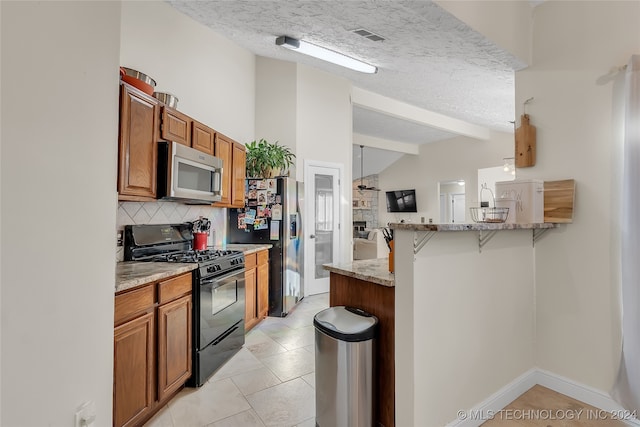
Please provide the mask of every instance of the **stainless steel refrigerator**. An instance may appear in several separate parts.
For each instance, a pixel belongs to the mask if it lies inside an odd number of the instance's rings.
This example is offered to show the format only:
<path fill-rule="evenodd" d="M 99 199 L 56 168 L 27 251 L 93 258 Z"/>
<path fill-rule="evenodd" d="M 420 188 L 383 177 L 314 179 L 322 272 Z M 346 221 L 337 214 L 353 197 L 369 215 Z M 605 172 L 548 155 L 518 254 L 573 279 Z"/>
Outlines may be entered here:
<path fill-rule="evenodd" d="M 269 295 L 269 316 L 285 317 L 304 296 L 303 287 L 303 268 L 304 264 L 302 230 L 303 184 L 290 178 L 275 178 L 273 179 L 249 179 L 245 181 L 245 207 L 241 209 L 228 209 L 228 223 L 227 242 L 248 244 L 265 243 L 274 245 L 269 251 L 270 260 Z"/>

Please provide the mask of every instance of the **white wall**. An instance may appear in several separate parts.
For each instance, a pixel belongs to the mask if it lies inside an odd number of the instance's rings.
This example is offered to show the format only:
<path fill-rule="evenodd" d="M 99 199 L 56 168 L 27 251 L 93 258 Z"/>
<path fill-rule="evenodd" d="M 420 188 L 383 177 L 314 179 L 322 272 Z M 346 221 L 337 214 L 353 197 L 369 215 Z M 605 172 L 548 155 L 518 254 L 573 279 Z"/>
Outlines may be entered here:
<path fill-rule="evenodd" d="M 351 260 L 353 254 L 348 249 L 352 240 L 352 211 L 351 207 L 352 191 L 352 173 L 351 169 L 352 159 L 352 107 L 350 99 L 351 84 L 348 80 L 302 65 L 298 65 L 297 84 L 297 156 L 297 178 L 302 181 L 304 176 L 303 165 L 304 159 L 341 164 L 345 168 L 341 188 L 341 259 L 346 262 Z"/>
<path fill-rule="evenodd" d="M 158 85 L 155 90 L 173 93 L 179 98 L 178 109 L 188 115 L 242 143 L 254 140 L 255 106 L 255 55 L 179 12 L 163 1 L 127 1 L 122 3 L 122 23 L 120 60 L 121 65 L 141 71 L 155 79 Z"/>
<path fill-rule="evenodd" d="M 439 206 L 438 181 L 464 180 L 467 188 L 477 188 L 477 169 L 502 165 L 503 157 L 513 157 L 513 134 L 493 131 L 488 141 L 482 141 L 466 137 L 458 137 L 443 141 L 422 145 L 418 156 L 406 155 L 379 174 L 380 201 L 379 206 L 380 223 L 398 222 L 402 219 L 408 222 L 420 222 L 421 217 L 425 217 L 425 223 L 431 218 L 438 223 L 440 215 Z M 417 213 L 395 214 L 386 212 L 385 191 L 405 189 L 416 188 Z M 466 191 L 466 206 L 473 206 L 477 201 L 477 194 L 473 191 Z M 468 223 L 471 218 L 467 216 Z"/>
<path fill-rule="evenodd" d="M 84 401 L 93 400 L 96 404 L 96 425 L 110 425 L 112 416 L 114 270 L 118 101 L 118 75 L 120 36 L 120 2 L 107 2 L 1 2 L 2 19 L 1 172 L 1 311 L 2 315 L 1 424 L 8 426 L 73 426 L 75 409 Z"/>
<path fill-rule="evenodd" d="M 413 252 L 414 231 L 396 230 L 396 348 L 403 350 L 396 352 L 396 425 L 401 426 L 441 427 L 457 419 L 457 412 L 475 406 L 531 368 L 534 363 L 534 319 L 533 253 L 530 230 L 500 231 L 478 252 L 478 232 L 438 232 L 415 256 Z"/>
<path fill-rule="evenodd" d="M 536 362 L 539 367 L 604 391 L 609 391 L 616 375 L 620 359 L 619 254 L 619 185 L 620 173 L 618 153 L 621 142 L 620 88 L 623 76 L 608 75 L 611 69 L 626 64 L 631 55 L 640 52 L 640 2 L 586 2 L 546 2 L 535 9 L 533 40 L 533 66 L 516 74 L 516 104 L 520 109 L 525 98 L 536 97 L 527 107 L 533 125 L 537 126 L 537 165 L 532 168 L 518 170 L 518 178 L 541 177 L 545 179 L 575 178 L 577 183 L 576 203 L 573 223 L 550 233 L 536 245 L 536 278 L 537 312 Z"/>
<path fill-rule="evenodd" d="M 296 79 L 298 66 L 294 63 L 262 57 L 257 57 L 256 62 L 256 139 L 263 138 L 270 142 L 279 141 L 280 144 L 288 146 L 295 153 L 297 149 L 296 131 L 297 127 L 297 86 Z"/>

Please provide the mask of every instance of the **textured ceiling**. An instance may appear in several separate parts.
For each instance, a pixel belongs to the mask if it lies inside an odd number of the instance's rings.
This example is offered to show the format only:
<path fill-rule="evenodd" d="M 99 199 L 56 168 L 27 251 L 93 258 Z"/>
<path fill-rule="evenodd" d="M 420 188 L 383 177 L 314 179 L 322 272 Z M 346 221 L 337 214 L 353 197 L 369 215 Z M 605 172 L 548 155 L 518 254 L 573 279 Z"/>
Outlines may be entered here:
<path fill-rule="evenodd" d="M 307 0 L 303 1 L 235 0 L 168 0 L 172 6 L 257 55 L 305 64 L 351 80 L 354 86 L 432 111 L 496 130 L 511 131 L 514 118 L 514 71 L 527 66 L 517 58 L 504 50 L 431 1 L 375 0 Z M 449 138 L 451 134 L 360 108 L 354 108 L 354 132 L 381 138 L 419 144 Z M 302 39 L 345 54 L 377 66 L 379 71 L 373 75 L 356 72 L 276 46 L 275 38 L 281 35 Z M 352 32 L 360 27 L 381 36 L 385 41 L 373 41 Z"/>
<path fill-rule="evenodd" d="M 355 106 L 353 107 L 353 132 L 365 135 L 396 141 L 417 144 L 422 144 L 455 137 L 457 135 L 401 119 Z"/>

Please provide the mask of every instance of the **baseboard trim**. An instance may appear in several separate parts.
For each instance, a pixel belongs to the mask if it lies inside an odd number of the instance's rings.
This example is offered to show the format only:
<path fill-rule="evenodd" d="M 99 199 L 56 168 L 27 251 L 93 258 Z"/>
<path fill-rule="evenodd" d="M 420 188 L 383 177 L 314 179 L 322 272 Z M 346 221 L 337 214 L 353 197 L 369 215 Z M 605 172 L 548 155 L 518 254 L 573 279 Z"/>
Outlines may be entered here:
<path fill-rule="evenodd" d="M 565 377 L 540 369 L 536 369 L 536 383 L 590 405 L 614 414 L 621 414 L 625 413 L 624 408 L 614 400 L 609 394 L 594 388 L 577 382 Z M 640 421 L 636 418 L 634 419 L 627 419 L 623 420 L 627 425 L 632 426 L 640 427 Z"/>
<path fill-rule="evenodd" d="M 513 381 L 502 388 L 478 405 L 463 413 L 464 419 L 459 418 L 447 424 L 447 427 L 477 427 L 487 420 L 486 416 L 499 411 L 536 384 L 535 380 L 536 374 L 536 369 L 531 369 L 518 377 Z"/>
<path fill-rule="evenodd" d="M 595 407 L 616 414 L 624 414 L 624 408 L 612 399 L 610 395 L 599 390 L 545 370 L 533 368 L 518 377 L 479 404 L 464 413 L 464 419 L 458 419 L 448 423 L 446 427 L 477 427 L 487 420 L 488 415 L 497 413 L 533 386 L 538 384 Z M 640 427 L 640 421 L 636 418 L 623 420 L 629 426 Z"/>

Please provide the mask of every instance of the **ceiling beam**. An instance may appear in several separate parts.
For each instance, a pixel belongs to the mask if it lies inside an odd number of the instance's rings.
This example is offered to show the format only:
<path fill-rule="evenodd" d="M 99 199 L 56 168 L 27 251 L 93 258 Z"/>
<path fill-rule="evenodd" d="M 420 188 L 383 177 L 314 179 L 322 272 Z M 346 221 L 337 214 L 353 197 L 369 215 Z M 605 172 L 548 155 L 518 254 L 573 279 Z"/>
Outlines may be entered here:
<path fill-rule="evenodd" d="M 352 87 L 352 104 L 360 107 L 401 119 L 406 120 L 445 131 L 481 140 L 488 140 L 490 137 L 490 129 L 424 109 L 356 87 Z"/>
<path fill-rule="evenodd" d="M 419 145 L 415 144 L 400 142 L 366 135 L 355 133 L 353 133 L 352 143 L 355 145 L 362 145 L 368 147 L 392 151 L 415 155 L 419 155 Z"/>

